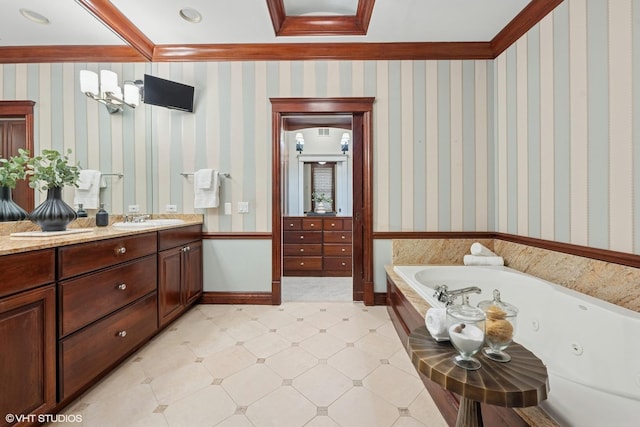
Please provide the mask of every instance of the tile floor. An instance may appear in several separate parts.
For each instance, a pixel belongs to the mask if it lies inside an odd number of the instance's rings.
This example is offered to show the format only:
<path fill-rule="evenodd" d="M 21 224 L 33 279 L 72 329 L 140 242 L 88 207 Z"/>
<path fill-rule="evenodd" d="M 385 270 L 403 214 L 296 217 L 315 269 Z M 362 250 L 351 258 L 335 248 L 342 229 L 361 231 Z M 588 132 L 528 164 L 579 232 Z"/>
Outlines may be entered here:
<path fill-rule="evenodd" d="M 82 423 L 70 423 L 69 426 L 189 426 L 274 426 L 278 427 L 319 426 L 447 426 L 419 379 L 391 323 L 385 307 L 366 307 L 360 302 L 285 302 L 280 306 L 197 305 L 127 360 L 111 374 L 65 409 L 64 414 L 82 415 Z"/>

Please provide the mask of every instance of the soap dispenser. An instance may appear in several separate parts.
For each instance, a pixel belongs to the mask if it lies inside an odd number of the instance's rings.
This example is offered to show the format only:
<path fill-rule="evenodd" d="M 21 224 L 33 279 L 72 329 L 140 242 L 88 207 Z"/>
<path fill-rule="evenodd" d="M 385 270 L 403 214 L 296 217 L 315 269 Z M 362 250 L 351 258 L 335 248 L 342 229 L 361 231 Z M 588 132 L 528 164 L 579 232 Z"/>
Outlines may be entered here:
<path fill-rule="evenodd" d="M 88 217 L 88 215 L 86 211 L 83 207 L 83 205 L 81 202 L 79 205 L 78 203 L 77 217 L 80 218 Z"/>
<path fill-rule="evenodd" d="M 100 203 L 100 209 L 97 211 L 96 216 L 96 224 L 98 227 L 102 227 L 110 225 L 109 224 L 109 216 L 108 212 L 104 209 L 104 203 Z"/>

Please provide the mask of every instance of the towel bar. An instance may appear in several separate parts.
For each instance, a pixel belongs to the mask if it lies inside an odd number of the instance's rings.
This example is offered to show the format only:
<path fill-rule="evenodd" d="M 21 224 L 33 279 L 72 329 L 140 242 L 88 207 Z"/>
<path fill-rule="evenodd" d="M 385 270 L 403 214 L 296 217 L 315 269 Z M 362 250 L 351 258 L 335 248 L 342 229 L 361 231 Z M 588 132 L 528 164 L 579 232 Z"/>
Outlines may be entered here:
<path fill-rule="evenodd" d="M 186 177 L 194 175 L 194 174 L 192 171 L 191 173 L 181 172 L 180 175 L 183 175 L 181 176 Z M 227 178 L 230 178 L 230 173 L 220 173 L 218 174 Z"/>
<path fill-rule="evenodd" d="M 119 178 L 123 178 L 124 176 L 124 174 L 122 173 L 104 173 L 100 175 L 103 176 L 115 176 Z"/>

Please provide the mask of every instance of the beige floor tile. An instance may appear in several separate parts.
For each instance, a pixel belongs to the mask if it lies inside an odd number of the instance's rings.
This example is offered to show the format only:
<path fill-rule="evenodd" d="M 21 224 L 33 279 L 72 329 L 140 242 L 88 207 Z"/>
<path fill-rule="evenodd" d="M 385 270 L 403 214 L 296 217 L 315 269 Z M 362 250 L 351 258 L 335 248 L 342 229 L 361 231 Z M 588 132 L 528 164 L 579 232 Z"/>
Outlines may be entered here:
<path fill-rule="evenodd" d="M 197 335 L 189 335 L 186 340 L 187 344 L 186 344 L 193 353 L 198 357 L 205 357 L 223 350 L 236 344 L 238 340 L 232 337 L 227 333 L 214 330 L 210 330 L 199 338 Z"/>
<path fill-rule="evenodd" d="M 213 382 L 213 377 L 202 363 L 193 363 L 177 369 L 169 371 L 153 379 L 150 383 L 150 385 L 159 403 L 163 405 L 168 405 L 198 390 L 208 386 Z"/>
<path fill-rule="evenodd" d="M 305 426 L 303 427 L 341 427 L 341 426 L 328 416 L 316 416 L 316 417 L 312 419 L 309 423 L 305 424 Z"/>
<path fill-rule="evenodd" d="M 94 403 L 99 402 L 119 394 L 124 390 L 141 384 L 147 379 L 147 375 L 142 368 L 141 364 L 137 362 L 133 362 L 134 359 L 130 358 L 125 362 L 116 370 L 111 374 L 106 377 L 84 394 L 77 402 L 88 403 Z"/>
<path fill-rule="evenodd" d="M 158 403 L 149 385 L 145 384 L 141 384 L 125 389 L 116 395 L 87 406 L 83 413 L 83 424 L 87 426 L 96 427 L 122 425 L 130 425 L 152 415 L 154 410 L 158 407 Z"/>
<path fill-rule="evenodd" d="M 271 311 L 256 315 L 258 322 L 270 329 L 278 329 L 296 322 L 296 317 L 295 317 L 283 311 L 275 311 Z"/>
<path fill-rule="evenodd" d="M 234 415 L 227 418 L 214 426 L 218 427 L 254 427 L 254 424 L 244 415 Z"/>
<path fill-rule="evenodd" d="M 329 406 L 329 416 L 342 426 L 355 427 L 390 426 L 396 421 L 399 416 L 398 408 L 390 404 L 367 389 L 363 387 L 354 387 Z"/>
<path fill-rule="evenodd" d="M 341 372 L 351 379 L 363 379 L 380 365 L 380 360 L 360 349 L 353 347 L 347 347 L 328 359 L 327 363 Z"/>
<path fill-rule="evenodd" d="M 319 333 L 301 342 L 300 346 L 307 350 L 313 355 L 320 359 L 327 359 L 341 350 L 346 347 L 346 341 L 327 333 Z"/>
<path fill-rule="evenodd" d="M 281 427 L 292 426 L 290 427 L 302 426 L 313 418 L 317 413 L 317 407 L 311 403 L 296 390 L 292 387 L 280 387 L 280 388 L 249 406 L 246 412 L 247 417 L 256 427 L 265 426 L 277 426 Z"/>
<path fill-rule="evenodd" d="M 247 406 L 277 389 L 278 387 L 282 386 L 282 378 L 264 364 L 256 364 L 245 369 L 227 378 L 222 381 L 222 386 L 239 406 Z"/>
<path fill-rule="evenodd" d="M 220 386 L 210 385 L 195 392 L 167 406 L 163 413 L 170 427 L 197 427 L 212 426 L 224 420 L 235 413 L 237 405 Z"/>
<path fill-rule="evenodd" d="M 347 377 L 331 366 L 324 364 L 321 363 L 293 380 L 293 385 L 296 389 L 317 406 L 324 407 L 328 406 L 347 391 L 353 387 L 353 380 Z"/>
<path fill-rule="evenodd" d="M 321 311 L 314 313 L 304 317 L 304 320 L 312 325 L 317 327 L 321 329 L 327 329 L 342 321 L 339 315 L 335 315 L 334 313 L 326 311 Z"/>
<path fill-rule="evenodd" d="M 233 338 L 238 341 L 247 341 L 264 334 L 268 332 L 269 328 L 255 320 L 247 319 L 245 321 L 239 322 L 234 325 L 227 327 L 224 332 Z"/>
<path fill-rule="evenodd" d="M 413 376 L 419 377 L 418 376 L 416 369 L 412 363 L 408 355 L 406 350 L 404 348 L 399 350 L 395 353 L 388 359 L 390 364 L 403 371 Z"/>
<path fill-rule="evenodd" d="M 251 315 L 247 313 L 240 311 L 224 311 L 219 313 L 210 313 L 211 320 L 209 319 L 214 325 L 217 328 L 231 328 L 238 325 L 243 324 L 251 320 Z"/>
<path fill-rule="evenodd" d="M 392 323 L 390 321 L 380 326 L 376 329 L 376 332 L 386 337 L 395 339 L 399 337 L 396 330 Z"/>
<path fill-rule="evenodd" d="M 279 335 L 274 332 L 268 332 L 245 342 L 244 347 L 258 358 L 267 358 L 287 348 L 291 347 L 291 343 Z"/>
<path fill-rule="evenodd" d="M 400 349 L 403 348 L 398 338 L 389 338 L 377 333 L 372 333 L 366 335 L 355 343 L 355 347 L 363 350 L 381 359 L 387 359 L 389 358 Z"/>
<path fill-rule="evenodd" d="M 382 364 L 363 380 L 363 385 L 371 391 L 396 407 L 401 407 L 406 408 L 413 402 L 422 390 L 424 390 L 424 386 L 420 379 L 414 375 L 410 375 L 399 369 L 389 364 Z"/>
<path fill-rule="evenodd" d="M 197 357 L 184 343 L 179 345 L 175 345 L 168 349 L 163 348 L 161 351 L 152 351 L 141 353 L 139 362 L 147 376 L 152 379 L 165 373 L 171 371 L 178 369 L 183 366 L 193 363 Z"/>
<path fill-rule="evenodd" d="M 426 390 L 422 390 L 413 402 L 408 407 L 410 416 L 430 427 L 446 427 L 448 426 L 429 394 Z"/>
<path fill-rule="evenodd" d="M 233 345 L 222 350 L 214 354 L 208 356 L 203 359 L 202 363 L 207 368 L 214 378 L 226 378 L 256 363 L 256 356 L 240 345 Z"/>
<path fill-rule="evenodd" d="M 318 328 L 306 322 L 302 321 L 296 321 L 296 322 L 286 326 L 277 329 L 277 333 L 286 339 L 290 342 L 294 343 L 298 343 L 320 332 Z"/>
<path fill-rule="evenodd" d="M 409 416 L 400 416 L 397 421 L 393 424 L 393 427 L 429 427 L 429 426 Z"/>
<path fill-rule="evenodd" d="M 370 329 L 367 324 L 361 322 L 357 322 L 351 321 L 352 319 L 347 320 L 349 321 L 343 321 L 327 329 L 327 332 L 331 334 L 340 338 L 346 342 L 354 343 L 369 333 L 370 333 Z"/>
<path fill-rule="evenodd" d="M 296 347 L 289 347 L 265 360 L 265 364 L 284 379 L 293 379 L 312 368 L 318 364 L 318 359 L 302 348 L 298 346 Z"/>

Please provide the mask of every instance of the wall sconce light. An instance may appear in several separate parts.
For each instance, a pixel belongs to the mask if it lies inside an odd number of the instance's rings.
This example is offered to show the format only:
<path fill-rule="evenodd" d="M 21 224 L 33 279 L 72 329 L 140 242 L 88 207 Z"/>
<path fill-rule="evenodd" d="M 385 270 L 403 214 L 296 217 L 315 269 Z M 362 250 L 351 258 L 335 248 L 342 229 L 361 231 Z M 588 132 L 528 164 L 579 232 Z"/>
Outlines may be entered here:
<path fill-rule="evenodd" d="M 344 155 L 349 149 L 350 136 L 349 133 L 346 132 L 342 134 L 341 141 L 341 150 Z"/>
<path fill-rule="evenodd" d="M 303 134 L 301 133 L 297 133 L 295 137 L 296 143 L 296 151 L 298 151 L 301 155 L 304 148 L 304 141 Z"/>
<path fill-rule="evenodd" d="M 124 93 L 118 84 L 118 74 L 109 70 L 101 70 L 99 78 L 97 73 L 87 70 L 80 70 L 80 89 L 86 96 L 99 102 L 105 105 L 110 114 L 122 111 L 124 105 L 133 108 L 137 107 L 140 102 L 140 96 L 143 85 L 142 80 L 128 81 L 124 81 Z"/>

